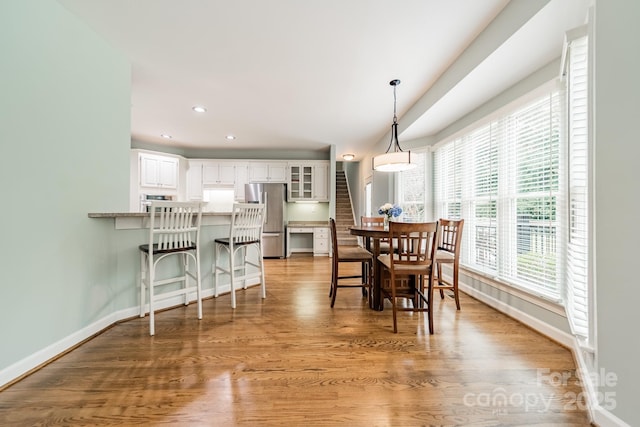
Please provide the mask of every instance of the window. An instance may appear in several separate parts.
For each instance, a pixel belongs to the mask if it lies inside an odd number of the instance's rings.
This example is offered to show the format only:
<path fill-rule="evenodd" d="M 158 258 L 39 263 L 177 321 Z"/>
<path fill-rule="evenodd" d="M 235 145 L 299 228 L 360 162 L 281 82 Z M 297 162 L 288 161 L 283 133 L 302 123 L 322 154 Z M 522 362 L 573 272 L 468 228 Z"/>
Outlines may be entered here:
<path fill-rule="evenodd" d="M 517 110 L 476 128 L 462 136 L 438 146 L 434 153 L 434 208 L 437 217 L 466 220 L 460 261 L 468 267 L 554 300 L 560 300 L 563 265 L 559 260 L 563 241 L 560 203 L 563 199 L 560 177 L 563 171 L 561 148 L 561 112 L 560 93 L 553 92 L 535 100 Z"/>
<path fill-rule="evenodd" d="M 398 173 L 398 187 L 396 193 L 398 196 L 398 203 L 403 210 L 402 219 L 406 222 L 421 222 L 427 220 L 427 211 L 425 201 L 430 199 L 427 193 L 429 186 L 427 180 L 428 175 L 427 166 L 427 160 L 428 154 L 421 152 L 411 152 L 411 162 L 418 164 L 415 168 Z"/>
<path fill-rule="evenodd" d="M 564 74 L 567 90 L 567 132 L 569 144 L 568 181 L 569 214 L 567 256 L 567 282 L 566 297 L 568 318 L 573 331 L 582 345 L 592 346 L 592 299 L 590 295 L 589 268 L 590 264 L 589 237 L 590 224 L 589 217 L 589 161 L 588 66 L 588 40 L 585 28 L 581 28 L 567 46 L 566 68 Z"/>
<path fill-rule="evenodd" d="M 365 211 L 365 216 L 372 216 L 372 184 L 373 183 L 369 182 L 365 184 L 364 194 L 365 194 L 364 200 L 365 206 L 364 213 Z"/>

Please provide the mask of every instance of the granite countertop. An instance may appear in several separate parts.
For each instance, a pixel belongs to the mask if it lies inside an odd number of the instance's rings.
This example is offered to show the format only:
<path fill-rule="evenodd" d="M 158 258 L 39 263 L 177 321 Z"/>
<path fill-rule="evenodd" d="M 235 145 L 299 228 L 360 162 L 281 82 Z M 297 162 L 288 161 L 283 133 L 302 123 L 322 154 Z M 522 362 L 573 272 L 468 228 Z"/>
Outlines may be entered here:
<path fill-rule="evenodd" d="M 289 221 L 287 224 L 288 227 L 327 227 L 328 225 L 328 221 Z"/>
<path fill-rule="evenodd" d="M 88 217 L 91 218 L 141 218 L 148 217 L 150 213 L 144 212 L 126 212 L 104 213 L 101 212 L 97 213 L 88 213 Z M 232 212 L 202 212 L 202 217 L 209 216 L 230 216 Z"/>

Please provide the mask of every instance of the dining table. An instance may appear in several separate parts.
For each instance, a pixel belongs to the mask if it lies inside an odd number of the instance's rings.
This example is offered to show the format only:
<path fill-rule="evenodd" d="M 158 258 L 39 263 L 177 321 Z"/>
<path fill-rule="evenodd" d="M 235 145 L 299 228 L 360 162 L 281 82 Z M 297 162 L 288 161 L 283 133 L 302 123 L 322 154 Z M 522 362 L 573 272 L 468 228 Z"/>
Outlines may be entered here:
<path fill-rule="evenodd" d="M 389 231 L 382 226 L 369 226 L 355 225 L 350 228 L 350 234 L 364 238 L 364 242 L 366 249 L 370 251 L 373 255 L 373 282 L 371 290 L 371 297 L 369 300 L 370 308 L 379 311 L 383 310 L 383 302 L 381 290 L 381 277 L 382 271 L 377 259 L 380 254 L 380 240 L 389 237 Z"/>

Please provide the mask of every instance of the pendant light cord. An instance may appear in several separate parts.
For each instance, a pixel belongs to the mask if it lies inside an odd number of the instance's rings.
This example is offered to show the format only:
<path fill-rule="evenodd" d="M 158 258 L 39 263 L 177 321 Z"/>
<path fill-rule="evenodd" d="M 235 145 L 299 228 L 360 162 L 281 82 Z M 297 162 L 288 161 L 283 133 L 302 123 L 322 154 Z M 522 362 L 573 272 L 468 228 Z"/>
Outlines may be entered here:
<path fill-rule="evenodd" d="M 393 96 L 394 100 L 393 117 L 393 123 L 396 124 L 397 124 L 396 106 L 397 102 L 396 91 L 396 85 L 393 85 Z M 398 82 L 399 84 L 399 81 Z"/>
<path fill-rule="evenodd" d="M 396 86 L 400 84 L 400 80 L 394 79 L 389 83 L 393 88 L 393 95 L 394 99 L 393 110 L 393 119 L 391 135 L 391 139 L 388 147 L 385 153 L 389 153 L 393 145 L 394 148 L 393 152 L 401 152 L 403 151 L 400 147 L 398 139 L 398 135 L 397 126 L 398 126 L 397 119 L 397 105 Z"/>

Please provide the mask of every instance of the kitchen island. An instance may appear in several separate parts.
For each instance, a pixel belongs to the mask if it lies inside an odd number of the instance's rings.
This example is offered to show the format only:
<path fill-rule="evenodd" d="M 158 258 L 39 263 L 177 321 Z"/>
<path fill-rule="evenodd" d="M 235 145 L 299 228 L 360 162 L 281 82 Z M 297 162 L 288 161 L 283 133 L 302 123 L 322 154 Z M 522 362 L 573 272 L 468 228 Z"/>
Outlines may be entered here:
<path fill-rule="evenodd" d="M 149 212 L 95 212 L 87 214 L 90 219 L 102 223 L 102 244 L 108 254 L 104 259 L 104 263 L 112 273 L 114 280 L 113 288 L 114 298 L 118 299 L 117 305 L 123 308 L 114 316 L 119 320 L 137 315 L 139 311 L 139 294 L 140 256 L 139 245 L 147 243 L 149 238 Z M 213 282 L 212 265 L 214 261 L 214 239 L 230 236 L 231 212 L 203 212 L 199 244 L 200 248 L 202 289 L 204 299 L 213 295 Z M 223 276 L 217 290 L 222 294 L 230 292 L 229 278 Z M 179 305 L 184 301 L 179 298 L 167 302 L 158 309 Z M 165 266 L 161 273 L 168 277 L 176 273 L 174 266 Z M 251 280 L 246 284 L 249 286 L 257 284 L 257 280 Z"/>

